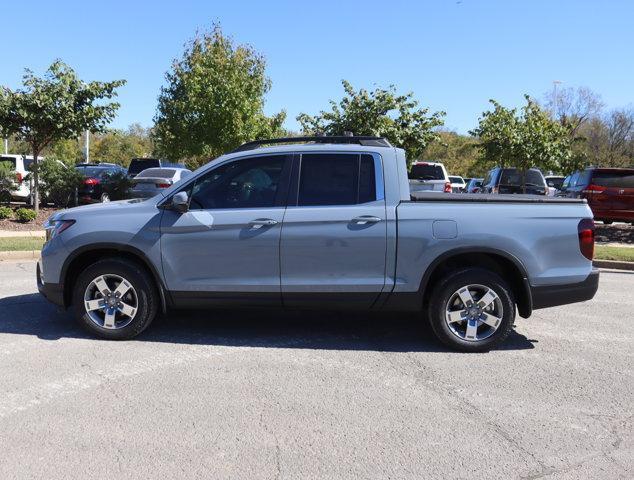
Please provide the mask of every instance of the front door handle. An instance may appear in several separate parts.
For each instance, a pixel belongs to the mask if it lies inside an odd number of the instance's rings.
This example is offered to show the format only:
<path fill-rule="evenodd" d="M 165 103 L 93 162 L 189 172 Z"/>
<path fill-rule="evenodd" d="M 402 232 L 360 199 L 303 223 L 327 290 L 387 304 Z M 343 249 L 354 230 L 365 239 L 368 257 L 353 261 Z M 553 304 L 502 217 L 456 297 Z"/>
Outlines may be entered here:
<path fill-rule="evenodd" d="M 360 225 L 364 225 L 368 224 L 377 223 L 381 221 L 381 218 L 375 216 L 367 215 L 362 215 L 364 216 L 359 216 L 352 219 L 352 222 Z"/>
<path fill-rule="evenodd" d="M 250 225 L 255 228 L 260 228 L 264 226 L 272 226 L 277 224 L 278 223 L 276 220 L 265 218 L 259 218 L 261 219 L 256 219 L 249 222 L 249 226 Z"/>

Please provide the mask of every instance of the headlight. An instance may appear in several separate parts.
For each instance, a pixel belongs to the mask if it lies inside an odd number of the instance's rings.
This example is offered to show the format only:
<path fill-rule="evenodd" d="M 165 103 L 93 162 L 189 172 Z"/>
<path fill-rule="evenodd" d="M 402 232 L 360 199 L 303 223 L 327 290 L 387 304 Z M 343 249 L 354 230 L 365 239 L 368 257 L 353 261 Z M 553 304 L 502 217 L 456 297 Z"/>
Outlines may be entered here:
<path fill-rule="evenodd" d="M 76 220 L 49 220 L 44 224 L 44 226 L 46 233 L 46 241 L 49 241 L 55 237 L 74 224 Z"/>

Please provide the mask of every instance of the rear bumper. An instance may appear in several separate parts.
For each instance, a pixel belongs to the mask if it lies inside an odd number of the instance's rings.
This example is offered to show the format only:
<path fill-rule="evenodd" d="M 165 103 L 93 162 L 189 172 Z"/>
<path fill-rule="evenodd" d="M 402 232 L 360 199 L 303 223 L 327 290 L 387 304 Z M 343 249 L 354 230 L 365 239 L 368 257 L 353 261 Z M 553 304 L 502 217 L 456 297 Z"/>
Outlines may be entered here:
<path fill-rule="evenodd" d="M 544 286 L 535 287 L 531 286 L 532 303 L 533 309 L 539 309 L 585 301 L 593 298 L 598 288 L 599 280 L 599 269 L 593 269 L 589 276 L 583 282 L 571 284 L 567 284 Z"/>
<path fill-rule="evenodd" d="M 54 283 L 43 283 L 41 271 L 40 262 L 38 262 L 36 269 L 36 277 L 37 285 L 39 293 L 43 295 L 46 299 L 55 304 L 59 306 L 65 307 L 64 296 L 64 290 L 62 284 Z"/>

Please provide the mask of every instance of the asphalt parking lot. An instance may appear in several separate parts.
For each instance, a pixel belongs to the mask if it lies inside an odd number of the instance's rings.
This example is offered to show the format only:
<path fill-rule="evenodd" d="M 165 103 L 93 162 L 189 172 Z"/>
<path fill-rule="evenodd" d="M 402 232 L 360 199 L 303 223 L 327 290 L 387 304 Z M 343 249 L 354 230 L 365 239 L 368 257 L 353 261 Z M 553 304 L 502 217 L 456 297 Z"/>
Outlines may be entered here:
<path fill-rule="evenodd" d="M 266 312 L 210 312 L 178 315 L 160 320 L 135 341 L 111 342 L 91 339 L 75 326 L 70 313 L 61 313 L 35 293 L 34 263 L 0 263 L 0 478 L 288 478 L 505 478 L 632 478 L 634 474 L 634 435 L 631 422 L 634 402 L 634 272 L 603 272 L 599 293 L 592 302 L 539 311 L 529 320 L 518 319 L 516 329 L 503 349 L 485 354 L 460 354 L 446 351 L 432 339 L 430 331 L 412 317 Z"/>

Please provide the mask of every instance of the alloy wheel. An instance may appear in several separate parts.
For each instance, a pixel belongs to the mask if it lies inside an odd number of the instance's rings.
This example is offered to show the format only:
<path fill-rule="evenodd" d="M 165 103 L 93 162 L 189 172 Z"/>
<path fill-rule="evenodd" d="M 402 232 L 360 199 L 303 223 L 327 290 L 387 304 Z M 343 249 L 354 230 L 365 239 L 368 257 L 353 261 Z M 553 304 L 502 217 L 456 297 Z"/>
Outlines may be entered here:
<path fill-rule="evenodd" d="M 137 313 L 138 307 L 138 295 L 130 282 L 121 276 L 113 274 L 103 274 L 92 280 L 86 288 L 84 295 L 84 303 L 86 312 L 92 322 L 103 328 L 110 329 L 122 329 L 131 323 Z"/>
<path fill-rule="evenodd" d="M 471 284 L 460 288 L 451 295 L 446 305 L 445 321 L 451 332 L 462 340 L 474 342 L 485 340 L 496 332 L 502 321 L 504 313 L 501 299 L 497 293 L 489 287 L 477 284 Z"/>

